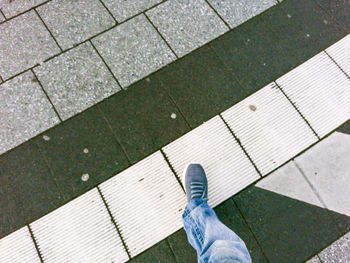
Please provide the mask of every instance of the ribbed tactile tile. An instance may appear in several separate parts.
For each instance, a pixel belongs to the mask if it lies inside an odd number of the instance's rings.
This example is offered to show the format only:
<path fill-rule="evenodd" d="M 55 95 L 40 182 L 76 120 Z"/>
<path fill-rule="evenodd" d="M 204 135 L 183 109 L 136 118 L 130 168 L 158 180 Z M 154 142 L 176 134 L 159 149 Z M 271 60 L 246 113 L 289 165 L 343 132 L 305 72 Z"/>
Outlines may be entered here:
<path fill-rule="evenodd" d="M 104 204 L 96 188 L 81 196 L 49 214 L 31 224 L 32 229 L 40 251 L 45 262 L 125 262 L 129 259 Z"/>
<path fill-rule="evenodd" d="M 313 143 L 317 141 L 317 138 L 310 129 L 299 114 L 279 89 L 275 83 L 271 83 L 221 114 L 241 142 L 256 165 L 262 174 L 265 175 L 293 157 Z"/>
<path fill-rule="evenodd" d="M 218 115 L 207 122 L 171 143 L 163 148 L 170 162 L 177 174 L 182 179 L 183 172 L 189 162 L 196 162 L 201 163 L 206 172 L 208 180 L 209 196 L 208 204 L 215 206 L 224 201 L 256 180 L 260 178 L 257 172 L 224 123 Z"/>
<path fill-rule="evenodd" d="M 350 77 L 350 34 L 345 37 L 327 49 L 326 48 L 326 52 L 330 55 L 346 74 Z"/>
<path fill-rule="evenodd" d="M 182 227 L 181 215 L 186 204 L 186 200 L 185 195 L 174 175 L 160 152 L 158 151 L 109 180 L 100 185 L 102 193 L 120 230 L 121 234 L 132 257 L 133 257 L 162 240 Z"/>
<path fill-rule="evenodd" d="M 7 263 L 29 262 L 32 263 L 41 263 L 33 241 L 30 235 L 28 228 L 26 226 L 11 234 L 0 240 L 0 262 Z"/>
<path fill-rule="evenodd" d="M 280 78 L 276 81 L 281 87 L 286 94 L 297 107 L 319 136 L 323 137 L 330 132 L 345 122 L 350 118 L 350 81 L 346 76 L 326 54 L 322 52 Z"/>

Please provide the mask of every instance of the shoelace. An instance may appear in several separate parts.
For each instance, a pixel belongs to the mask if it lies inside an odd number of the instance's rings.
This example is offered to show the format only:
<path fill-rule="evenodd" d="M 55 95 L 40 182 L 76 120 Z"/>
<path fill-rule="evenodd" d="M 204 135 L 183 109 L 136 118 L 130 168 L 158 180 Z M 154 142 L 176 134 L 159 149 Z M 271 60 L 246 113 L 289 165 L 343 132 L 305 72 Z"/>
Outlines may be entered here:
<path fill-rule="evenodd" d="M 204 186 L 203 183 L 199 182 L 191 182 L 190 186 L 191 190 L 191 199 L 196 198 L 201 198 L 203 194 L 204 190 Z"/>

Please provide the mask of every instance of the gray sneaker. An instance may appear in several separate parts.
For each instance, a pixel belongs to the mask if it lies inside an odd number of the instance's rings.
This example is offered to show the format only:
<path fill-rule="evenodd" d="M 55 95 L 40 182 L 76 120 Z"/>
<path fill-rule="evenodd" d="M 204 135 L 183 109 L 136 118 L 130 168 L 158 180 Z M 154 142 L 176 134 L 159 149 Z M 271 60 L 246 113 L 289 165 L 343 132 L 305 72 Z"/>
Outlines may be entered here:
<path fill-rule="evenodd" d="M 188 201 L 195 198 L 201 198 L 207 200 L 208 198 L 208 187 L 207 180 L 205 172 L 203 168 L 200 164 L 196 163 L 191 163 L 187 165 L 187 167 L 184 172 L 183 179 L 185 189 Z"/>

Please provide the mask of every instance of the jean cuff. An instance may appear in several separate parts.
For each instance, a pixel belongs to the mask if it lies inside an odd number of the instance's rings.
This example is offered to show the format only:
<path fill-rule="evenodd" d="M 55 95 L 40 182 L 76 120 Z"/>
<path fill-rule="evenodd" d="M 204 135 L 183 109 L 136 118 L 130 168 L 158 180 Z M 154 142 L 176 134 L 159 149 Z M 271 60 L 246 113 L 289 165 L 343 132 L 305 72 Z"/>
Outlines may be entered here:
<path fill-rule="evenodd" d="M 186 206 L 186 207 L 182 216 L 184 218 L 189 214 L 197 207 L 204 203 L 207 203 L 207 199 L 197 198 L 193 198 L 195 199 L 191 199 Z"/>

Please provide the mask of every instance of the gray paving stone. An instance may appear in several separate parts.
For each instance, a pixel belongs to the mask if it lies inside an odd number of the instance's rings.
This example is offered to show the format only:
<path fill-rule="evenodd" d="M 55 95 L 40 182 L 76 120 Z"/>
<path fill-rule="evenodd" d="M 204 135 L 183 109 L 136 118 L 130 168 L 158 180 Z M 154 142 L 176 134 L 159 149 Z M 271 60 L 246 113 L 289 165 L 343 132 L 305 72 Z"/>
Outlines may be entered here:
<path fill-rule="evenodd" d="M 132 0 L 102 0 L 105 4 L 106 6 L 112 13 L 114 15 L 118 22 L 121 22 L 133 16 L 138 14 L 147 9 L 163 1 L 161 0 L 136 0 L 138 1 Z"/>
<path fill-rule="evenodd" d="M 77 0 L 73 1 L 67 0 L 54 0 L 36 9 L 62 48 L 67 49 L 115 25 L 115 21 L 114 20 L 99 0 Z"/>
<path fill-rule="evenodd" d="M 147 21 L 146 17 L 142 14 L 93 39 L 94 44 L 119 81 L 123 88 L 157 70 L 176 59 L 176 57 L 161 38 L 152 25 Z"/>
<path fill-rule="evenodd" d="M 350 262 L 350 232 L 347 233 L 347 234 L 338 240 L 321 252 L 319 254 L 320 260 L 321 258 L 322 263 L 346 263 Z"/>
<path fill-rule="evenodd" d="M 241 24 L 264 11 L 277 3 L 277 0 L 208 0 L 217 11 L 228 24 L 233 28 Z"/>
<path fill-rule="evenodd" d="M 340 132 L 336 132 L 331 135 L 295 159 L 296 162 L 314 187 L 326 205 L 328 209 L 350 216 L 350 200 L 349 196 L 350 182 L 350 176 L 349 172 L 350 168 L 350 163 L 349 159 L 350 153 L 350 135 Z"/>
<path fill-rule="evenodd" d="M 146 13 L 157 28 L 177 54 L 177 55 L 181 57 L 226 32 L 229 29 L 204 0 L 171 0 L 173 1 L 168 1 L 150 10 Z"/>
<path fill-rule="evenodd" d="M 56 44 L 45 27 L 37 16 L 33 10 L 20 16 L 6 22 L 0 25 L 0 75 L 5 79 L 6 79 L 27 69 L 46 59 L 60 51 Z"/>
<path fill-rule="evenodd" d="M 318 257 L 317 255 L 315 256 L 306 262 L 307 263 L 321 263 L 321 262 Z"/>
<path fill-rule="evenodd" d="M 31 72 L 26 72 L 0 85 L 0 154 L 1 154 L 22 143 L 60 122 L 58 118 L 47 98 Z"/>
<path fill-rule="evenodd" d="M 6 17 L 9 18 L 26 11 L 34 7 L 47 1 L 48 0 L 24 0 L 26 1 L 21 0 L 17 0 L 13 1 L 9 0 L 2 0 L 4 4 L 3 5 L 2 10 Z"/>
<path fill-rule="evenodd" d="M 101 59 L 93 48 L 91 44 L 88 42 L 80 45 L 34 69 L 39 79 L 62 119 L 65 120 L 117 92 L 121 89 Z"/>

